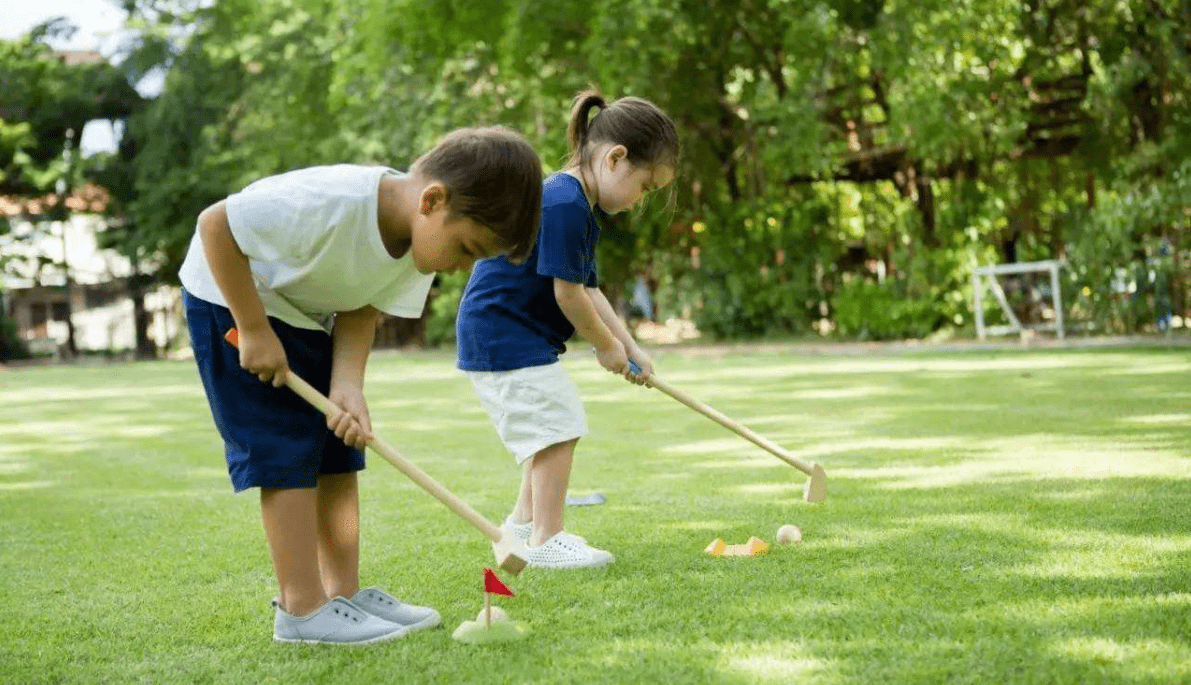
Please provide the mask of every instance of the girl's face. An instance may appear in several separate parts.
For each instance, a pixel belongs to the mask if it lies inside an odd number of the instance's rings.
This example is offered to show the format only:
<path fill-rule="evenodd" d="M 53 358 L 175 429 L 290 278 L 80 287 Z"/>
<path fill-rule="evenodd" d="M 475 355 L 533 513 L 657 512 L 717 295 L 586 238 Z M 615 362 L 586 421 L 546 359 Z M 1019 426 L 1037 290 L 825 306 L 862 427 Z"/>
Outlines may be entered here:
<path fill-rule="evenodd" d="M 598 205 L 609 215 L 632 209 L 641 204 L 648 194 L 671 183 L 675 175 L 674 167 L 664 164 L 637 167 L 627 160 L 627 150 L 621 145 L 609 146 L 603 149 L 593 163 L 595 199 Z"/>

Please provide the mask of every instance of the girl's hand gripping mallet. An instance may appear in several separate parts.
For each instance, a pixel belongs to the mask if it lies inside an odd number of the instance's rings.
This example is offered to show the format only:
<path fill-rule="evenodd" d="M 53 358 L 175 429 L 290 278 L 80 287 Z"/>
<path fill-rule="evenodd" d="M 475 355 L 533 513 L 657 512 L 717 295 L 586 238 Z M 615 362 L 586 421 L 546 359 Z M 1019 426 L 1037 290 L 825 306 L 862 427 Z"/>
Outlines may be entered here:
<path fill-rule="evenodd" d="M 373 436 L 367 444 L 371 449 L 444 504 L 457 515 L 477 528 L 491 541 L 497 564 L 503 569 L 517 575 L 526 565 L 526 553 L 523 543 L 515 539 L 512 534 L 497 527 L 378 437 Z M 340 414 L 343 410 L 293 372 L 287 370 L 284 381 L 286 386 L 329 417 Z M 238 346 L 238 332 L 232 328 L 224 337 L 234 346 Z"/>

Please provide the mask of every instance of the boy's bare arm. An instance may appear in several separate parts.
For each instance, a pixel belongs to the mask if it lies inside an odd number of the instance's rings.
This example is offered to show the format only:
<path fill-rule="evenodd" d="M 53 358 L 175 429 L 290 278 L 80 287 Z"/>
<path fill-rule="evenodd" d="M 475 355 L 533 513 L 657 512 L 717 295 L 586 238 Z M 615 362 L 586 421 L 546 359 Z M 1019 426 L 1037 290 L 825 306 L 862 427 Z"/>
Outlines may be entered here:
<path fill-rule="evenodd" d="M 379 312 L 369 305 L 360 309 L 336 314 L 332 335 L 332 370 L 328 398 L 344 409 L 344 413 L 328 418 L 327 426 L 346 443 L 358 448 L 364 448 L 371 437 L 371 427 L 370 416 L 363 393 L 363 387 L 366 363 L 374 341 L 376 324 Z"/>
<path fill-rule="evenodd" d="M 583 285 L 556 278 L 554 282 L 554 294 L 561 310 L 581 335 L 595 346 L 599 363 L 605 368 L 616 373 L 624 374 L 628 360 L 624 345 L 608 327 L 601 317 L 586 289 Z"/>
<path fill-rule="evenodd" d="M 336 314 L 333 331 L 333 361 L 331 379 L 332 390 L 337 385 L 363 387 L 367 359 L 374 343 L 376 326 L 379 313 L 373 306 L 366 306 L 360 309 Z"/>
<path fill-rule="evenodd" d="M 257 375 L 262 380 L 279 387 L 284 381 L 284 371 L 288 368 L 285 353 L 279 340 L 269 324 L 264 307 L 257 293 L 247 258 L 236 241 L 229 226 L 225 201 L 221 201 L 203 211 L 198 218 L 198 229 L 206 258 L 213 278 L 234 318 L 240 337 L 240 362 L 242 367 Z"/>

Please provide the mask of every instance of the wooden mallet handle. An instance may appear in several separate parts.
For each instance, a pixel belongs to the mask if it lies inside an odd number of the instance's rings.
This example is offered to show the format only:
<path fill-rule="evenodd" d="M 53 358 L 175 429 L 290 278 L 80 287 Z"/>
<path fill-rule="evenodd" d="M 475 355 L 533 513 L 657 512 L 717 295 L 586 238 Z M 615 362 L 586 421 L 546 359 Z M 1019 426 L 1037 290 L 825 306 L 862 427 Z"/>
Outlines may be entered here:
<path fill-rule="evenodd" d="M 709 418 L 762 448 L 810 476 L 811 480 L 806 491 L 807 501 L 821 501 L 824 495 L 825 473 L 819 464 L 811 464 L 797 457 L 773 442 L 695 398 L 685 392 L 673 387 L 656 375 L 651 375 L 646 382 L 679 402 Z M 638 365 L 630 360 L 629 364 L 631 373 L 638 374 L 642 371 Z"/>
<path fill-rule="evenodd" d="M 385 459 L 429 493 L 438 499 L 455 513 L 478 529 L 494 543 L 501 542 L 502 536 L 501 530 L 378 437 L 373 436 L 368 443 L 368 447 Z M 295 373 L 287 371 L 285 375 L 285 385 L 312 405 L 329 417 L 336 415 L 344 411 L 316 389 Z M 232 329 L 224 336 L 233 346 L 238 346 L 238 331 Z"/>
<path fill-rule="evenodd" d="M 400 454 L 392 447 L 380 438 L 374 435 L 366 445 L 429 493 L 438 499 L 458 515 L 481 531 L 484 535 L 494 542 L 501 540 L 501 530 L 433 478 Z M 303 379 L 292 372 L 286 372 L 285 385 L 329 417 L 342 413 L 341 409 Z"/>

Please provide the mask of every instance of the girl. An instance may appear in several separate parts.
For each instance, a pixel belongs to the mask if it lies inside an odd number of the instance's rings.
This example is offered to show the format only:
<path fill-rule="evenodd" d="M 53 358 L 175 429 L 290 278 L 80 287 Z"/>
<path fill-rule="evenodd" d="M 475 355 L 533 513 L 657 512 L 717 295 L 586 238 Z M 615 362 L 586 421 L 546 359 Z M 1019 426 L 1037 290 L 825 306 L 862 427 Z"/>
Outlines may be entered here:
<path fill-rule="evenodd" d="M 599 365 L 636 383 L 643 384 L 652 372 L 651 358 L 638 346 L 598 286 L 595 252 L 600 230 L 593 209 L 613 214 L 636 207 L 652 192 L 673 182 L 680 149 L 673 121 L 649 101 L 629 96 L 608 104 L 599 92 L 591 89 L 575 96 L 568 131 L 572 153 L 563 170 L 544 181 L 542 217 L 538 240 L 525 264 L 517 265 L 498 257 L 476 263 L 461 302 L 457 320 L 458 366 L 468 374 L 506 447 L 523 467 L 519 498 L 504 525 L 527 543 L 529 565 L 550 568 L 601 567 L 614 560 L 612 554 L 589 546 L 584 539 L 564 531 L 563 513 L 575 446 L 588 429 L 579 391 L 559 361 L 567 340 L 577 331 L 594 346 Z M 629 371 L 630 358 L 641 368 L 637 375 Z"/>

